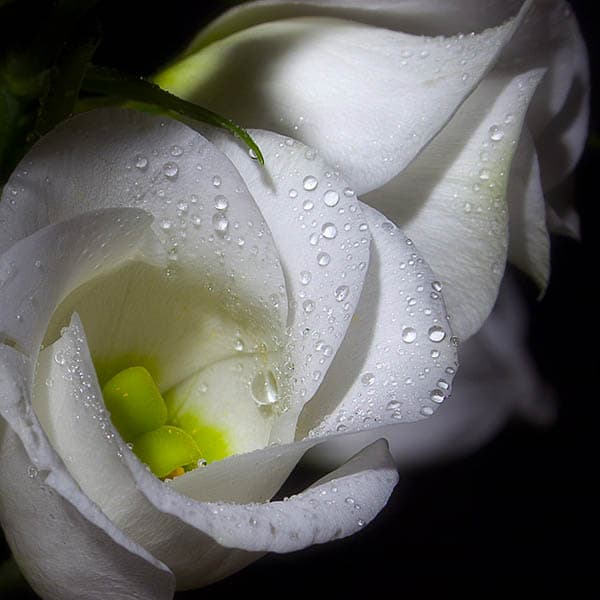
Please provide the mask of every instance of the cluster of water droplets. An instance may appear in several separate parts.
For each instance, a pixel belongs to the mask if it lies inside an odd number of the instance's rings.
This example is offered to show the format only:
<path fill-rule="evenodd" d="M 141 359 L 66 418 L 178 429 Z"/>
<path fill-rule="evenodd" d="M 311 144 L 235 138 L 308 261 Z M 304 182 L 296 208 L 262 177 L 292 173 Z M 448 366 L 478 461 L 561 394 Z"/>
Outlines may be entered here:
<path fill-rule="evenodd" d="M 361 362 L 362 371 L 334 411 L 308 433 L 311 438 L 363 429 L 401 421 L 411 421 L 432 415 L 440 404 L 450 395 L 452 380 L 457 368 L 456 354 L 458 339 L 452 335 L 441 293 L 442 285 L 434 276 L 411 242 L 392 223 L 384 220 L 371 224 L 376 244 L 386 258 L 386 267 L 380 272 L 378 304 L 386 308 L 372 321 L 368 321 L 368 311 L 376 310 L 373 303 L 366 298 L 357 308 L 357 318 L 373 323 L 372 341 L 363 341 L 367 359 Z M 320 390 L 317 397 L 335 398 L 342 374 L 332 373 L 333 379 Z M 345 369 L 352 368 L 352 351 L 346 356 L 342 347 Z M 365 285 L 375 285 L 375 280 L 368 278 Z"/>
<path fill-rule="evenodd" d="M 309 399 L 322 381 L 336 351 L 343 339 L 359 297 L 368 263 L 370 235 L 354 191 L 345 183 L 337 169 L 328 167 L 320 158 L 316 151 L 288 138 L 280 141 L 270 160 L 272 171 L 277 173 L 276 190 L 267 194 L 259 201 L 261 210 L 267 220 L 274 219 L 278 225 L 272 229 L 275 240 L 281 249 L 288 277 L 288 294 L 294 317 L 290 322 L 288 352 L 293 361 L 293 377 L 296 384 L 296 401 L 301 403 Z M 284 167 L 278 168 L 279 160 Z"/>

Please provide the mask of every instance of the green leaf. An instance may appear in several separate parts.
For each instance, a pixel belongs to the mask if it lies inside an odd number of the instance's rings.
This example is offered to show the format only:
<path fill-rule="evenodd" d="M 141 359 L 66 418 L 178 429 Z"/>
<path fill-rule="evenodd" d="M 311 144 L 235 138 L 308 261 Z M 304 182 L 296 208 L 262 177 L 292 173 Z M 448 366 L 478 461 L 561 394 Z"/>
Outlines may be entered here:
<path fill-rule="evenodd" d="M 80 39 L 68 43 L 60 54 L 55 64 L 50 71 L 49 83 L 45 93 L 40 100 L 40 105 L 34 131 L 35 138 L 39 137 L 51 130 L 59 123 L 73 114 L 80 90 L 84 74 L 94 54 L 99 42 L 99 35 L 94 32 L 88 35 L 82 35 Z"/>
<path fill-rule="evenodd" d="M 132 101 L 148 107 L 161 109 L 180 116 L 186 117 L 228 130 L 232 134 L 242 140 L 255 155 L 261 165 L 264 164 L 264 159 L 260 150 L 247 131 L 232 121 L 198 105 L 186 101 L 162 89 L 157 85 L 145 79 L 127 76 L 113 70 L 95 66 L 90 66 L 86 72 L 82 86 L 83 90 L 96 94 L 111 96 L 122 101 Z"/>

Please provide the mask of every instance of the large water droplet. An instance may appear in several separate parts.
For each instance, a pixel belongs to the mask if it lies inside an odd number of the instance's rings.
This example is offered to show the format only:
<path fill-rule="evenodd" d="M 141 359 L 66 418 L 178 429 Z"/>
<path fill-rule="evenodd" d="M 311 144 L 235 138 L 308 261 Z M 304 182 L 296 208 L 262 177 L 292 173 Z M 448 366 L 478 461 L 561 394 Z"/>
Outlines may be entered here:
<path fill-rule="evenodd" d="M 319 266 L 327 266 L 330 262 L 331 258 L 330 255 L 324 252 L 322 252 L 317 255 L 317 262 Z"/>
<path fill-rule="evenodd" d="M 349 288 L 347 285 L 343 285 L 336 288 L 335 293 L 335 297 L 338 302 L 342 302 L 343 301 L 348 297 L 349 293 Z"/>
<path fill-rule="evenodd" d="M 339 193 L 333 190 L 327 190 L 323 196 L 323 201 L 327 206 L 332 207 L 336 206 L 339 202 L 340 198 Z"/>
<path fill-rule="evenodd" d="M 314 176 L 310 175 L 304 178 L 303 182 L 303 186 L 305 190 L 310 191 L 315 190 L 318 185 L 318 181 Z"/>
<path fill-rule="evenodd" d="M 148 160 L 145 156 L 141 155 L 137 155 L 134 163 L 135 167 L 142 171 L 146 170 L 148 166 Z"/>
<path fill-rule="evenodd" d="M 501 141 L 504 137 L 504 133 L 502 129 L 497 125 L 492 125 L 489 129 L 489 133 L 491 141 Z"/>
<path fill-rule="evenodd" d="M 361 377 L 361 381 L 365 386 L 369 386 L 373 384 L 375 380 L 375 376 L 374 374 L 370 372 L 365 372 Z"/>
<path fill-rule="evenodd" d="M 307 285 L 311 282 L 312 276 L 311 272 L 307 271 L 301 271 L 299 276 L 301 284 L 303 285 Z"/>
<path fill-rule="evenodd" d="M 446 333 L 442 327 L 438 326 L 434 326 L 429 329 L 428 333 L 429 339 L 433 342 L 438 343 L 444 340 L 446 336 Z"/>
<path fill-rule="evenodd" d="M 217 210 L 226 210 L 228 207 L 228 202 L 227 198 L 223 195 L 217 195 L 214 200 L 214 205 Z"/>
<path fill-rule="evenodd" d="M 163 171 L 165 175 L 168 179 L 173 180 L 177 178 L 179 171 L 177 164 L 173 162 L 168 162 L 163 165 Z"/>
<path fill-rule="evenodd" d="M 221 233 L 225 233 L 227 230 L 229 225 L 229 221 L 225 215 L 221 213 L 214 213 L 212 220 L 213 226 L 217 232 Z"/>
<path fill-rule="evenodd" d="M 412 343 L 416 340 L 417 334 L 416 330 L 414 328 L 410 327 L 405 327 L 402 331 L 402 340 L 406 343 Z"/>
<path fill-rule="evenodd" d="M 336 226 L 332 223 L 326 223 L 322 226 L 321 230 L 323 237 L 327 239 L 334 239 L 337 235 L 337 230 Z"/>
<path fill-rule="evenodd" d="M 262 406 L 270 406 L 274 404 L 278 401 L 278 388 L 276 378 L 270 370 L 265 373 L 263 371 L 259 371 L 254 378 L 251 384 L 251 390 L 253 398 L 257 405 Z"/>
<path fill-rule="evenodd" d="M 435 389 L 430 392 L 430 398 L 433 402 L 438 403 L 438 404 L 443 402 L 445 398 L 445 395 L 443 391 L 439 389 Z"/>
<path fill-rule="evenodd" d="M 303 305 L 303 309 L 306 313 L 310 313 L 313 312 L 315 308 L 315 304 L 313 300 L 308 299 L 303 302 L 302 307 Z"/>

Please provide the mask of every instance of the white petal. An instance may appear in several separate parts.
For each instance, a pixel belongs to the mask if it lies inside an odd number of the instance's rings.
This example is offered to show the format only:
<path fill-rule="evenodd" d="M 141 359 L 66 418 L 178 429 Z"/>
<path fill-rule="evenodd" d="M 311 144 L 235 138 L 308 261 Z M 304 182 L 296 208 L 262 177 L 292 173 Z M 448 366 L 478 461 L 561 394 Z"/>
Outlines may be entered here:
<path fill-rule="evenodd" d="M 293 366 L 293 377 L 296 382 L 295 399 L 275 425 L 275 431 L 280 432 L 280 441 L 287 442 L 295 429 L 297 417 L 303 405 L 313 396 L 344 338 L 362 289 L 369 258 L 370 234 L 355 194 L 337 170 L 330 167 L 317 152 L 301 143 L 270 132 L 255 130 L 250 131 L 265 156 L 265 168 L 247 161 L 247 152 L 229 136 L 213 130 L 205 133 L 235 164 L 268 223 L 279 252 L 285 274 L 290 307 L 288 324 L 290 328 L 289 361 Z"/>
<path fill-rule="evenodd" d="M 456 366 L 456 351 L 440 291 L 441 287 L 412 243 L 391 223 L 373 209 L 365 206 L 364 213 L 373 235 L 372 260 L 360 301 L 344 343 L 315 398 L 305 406 L 299 426 L 299 435 L 321 436 L 343 431 L 348 432 L 386 424 L 417 420 L 433 414 L 443 400 L 448 396 Z"/>
<path fill-rule="evenodd" d="M 199 134 L 180 122 L 138 112 L 119 109 L 102 109 L 80 115 L 60 125 L 36 144 L 24 159 L 7 184 L 0 207 L 0 251 L 46 224 L 63 220 L 84 212 L 109 207 L 135 206 L 150 212 L 155 218 L 153 228 L 162 243 L 167 259 L 167 269 L 202 281 L 222 294 L 222 301 L 227 309 L 235 310 L 239 298 L 243 299 L 248 311 L 267 313 L 269 318 L 280 326 L 285 323 L 287 309 L 283 276 L 268 228 L 233 165 Z M 276 307 L 271 296 L 279 298 Z"/>
<path fill-rule="evenodd" d="M 546 222 L 546 213 L 544 195 L 542 190 L 537 155 L 528 131 L 524 128 L 513 160 L 507 192 L 509 219 L 509 260 L 530 276 L 537 285 L 542 294 L 546 289 L 550 273 L 550 242 Z"/>
<path fill-rule="evenodd" d="M 526 6 L 517 17 L 503 25 L 473 36 L 446 38 L 425 38 L 335 19 L 310 17 L 280 21 L 255 26 L 217 42 L 183 60 L 159 75 L 156 82 L 174 93 L 234 118 L 243 125 L 279 131 L 317 148 L 328 162 L 341 168 L 359 193 L 373 189 L 386 182 L 407 166 L 448 120 L 493 64 L 525 12 Z"/>
<path fill-rule="evenodd" d="M 41 597 L 56 600 L 84 598 L 101 600 L 109 597 L 123 600 L 138 599 L 168 600 L 173 594 L 175 582 L 172 574 L 167 568 L 121 532 L 76 485 L 50 445 L 30 407 L 32 360 L 8 347 L 0 345 L 0 450 L 2 457 L 0 518 L 9 544 L 18 563 L 32 586 Z"/>
<path fill-rule="evenodd" d="M 544 191 L 549 190 L 563 180 L 576 164 L 583 150 L 587 138 L 589 115 L 590 76 L 586 48 L 575 17 L 567 2 L 560 0 L 534 1 L 532 9 L 519 27 L 510 43 L 506 47 L 499 61 L 499 68 L 518 69 L 522 72 L 536 68 L 544 68 L 548 71 L 535 93 L 527 118 L 527 124 L 533 136 L 539 159 Z"/>
<path fill-rule="evenodd" d="M 389 426 L 348 436 L 333 438 L 310 450 L 303 460 L 324 468 L 331 468 L 380 435 L 388 439 L 397 465 L 403 469 L 419 467 L 441 461 L 449 460 L 473 451 L 499 432 L 510 418 L 519 417 L 541 426 L 551 424 L 555 416 L 554 395 L 542 379 L 527 348 L 528 323 L 525 304 L 513 279 L 505 277 L 498 302 L 490 317 L 479 331 L 460 347 L 460 367 L 454 380 L 451 401 L 441 407 L 433 418 L 400 426 Z"/>
<path fill-rule="evenodd" d="M 11 345 L 28 355 L 35 357 L 43 340 L 49 320 L 55 308 L 69 293 L 95 276 L 99 276 L 140 255 L 140 250 L 152 237 L 150 230 L 151 216 L 138 209 L 105 209 L 84 214 L 67 221 L 48 226 L 17 242 L 0 256 L 0 271 L 3 275 L 0 285 L 2 290 L 3 306 L 0 312 L 0 335 Z"/>
<path fill-rule="evenodd" d="M 36 410 L 51 417 L 46 422 L 47 430 L 71 472 L 86 493 L 98 503 L 110 518 L 141 544 L 166 562 L 176 575 L 178 587 L 183 589 L 209 583 L 241 568 L 266 551 L 290 551 L 353 533 L 374 517 L 386 502 L 397 478 L 385 445 L 377 444 L 337 472 L 329 476 L 330 483 L 320 482 L 314 487 L 285 502 L 245 505 L 196 502 L 175 492 L 152 475 L 121 442 L 115 434 L 102 403 L 80 325 L 74 320 L 59 342 L 65 358 L 64 366 L 52 361 L 41 363 L 54 371 L 53 386 L 37 385 Z M 297 450 L 292 445 L 285 448 L 270 447 L 255 454 L 255 460 L 288 452 Z M 53 404 L 52 410 L 43 410 L 44 402 Z M 346 497 L 354 498 L 355 504 L 343 503 Z M 330 505 L 324 497 L 335 499 Z M 305 443 L 304 448 L 315 441 Z"/>
<path fill-rule="evenodd" d="M 476 31 L 495 26 L 517 13 L 524 0 L 494 0 L 483 3 L 479 0 L 462 0 L 458 3 L 445 0 L 371 0 L 367 3 L 361 0 L 304 0 L 291 2 L 280 0 L 261 0 L 256 2 L 246 2 L 231 9 L 213 21 L 197 35 L 186 51 L 187 55 L 217 40 L 259 23 L 304 16 L 324 16 L 337 17 L 417 35 L 451 35 Z"/>
<path fill-rule="evenodd" d="M 363 198 L 398 224 L 415 243 L 425 259 L 444 286 L 444 296 L 455 334 L 465 340 L 478 329 L 489 314 L 495 302 L 507 255 L 508 216 L 506 194 L 511 163 L 529 101 L 542 75 L 540 71 L 518 75 L 496 71 L 486 78 L 463 105 L 443 131 L 435 138 L 412 165 L 387 185 Z"/>

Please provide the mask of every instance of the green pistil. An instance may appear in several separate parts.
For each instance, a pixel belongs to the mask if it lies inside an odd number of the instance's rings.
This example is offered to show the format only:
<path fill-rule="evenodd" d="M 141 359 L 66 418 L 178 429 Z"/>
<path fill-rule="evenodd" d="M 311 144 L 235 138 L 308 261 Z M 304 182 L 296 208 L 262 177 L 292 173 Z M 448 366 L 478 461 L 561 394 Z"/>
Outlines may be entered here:
<path fill-rule="evenodd" d="M 113 423 L 125 441 L 132 444 L 133 451 L 140 460 L 146 464 L 157 477 L 162 478 L 179 476 L 188 470 L 195 468 L 202 455 L 195 440 L 181 428 L 167 424 L 167 409 L 165 402 L 152 377 L 145 368 L 137 366 L 120 371 L 103 386 L 104 401 Z"/>

